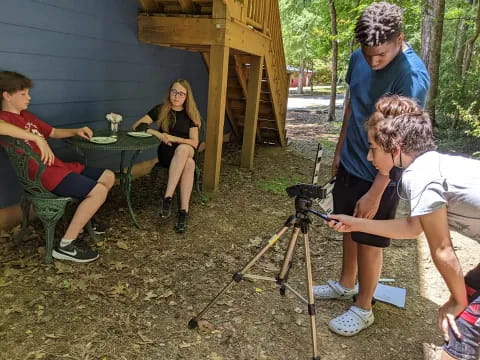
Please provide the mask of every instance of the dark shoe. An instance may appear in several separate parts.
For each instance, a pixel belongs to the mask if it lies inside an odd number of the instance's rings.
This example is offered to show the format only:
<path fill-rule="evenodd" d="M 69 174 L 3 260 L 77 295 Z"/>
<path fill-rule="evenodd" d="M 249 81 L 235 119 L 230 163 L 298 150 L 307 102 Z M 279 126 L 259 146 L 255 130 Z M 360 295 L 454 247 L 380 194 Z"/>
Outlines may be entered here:
<path fill-rule="evenodd" d="M 83 243 L 76 239 L 68 245 L 61 248 L 59 244 L 53 251 L 52 254 L 53 258 L 61 260 L 67 260 L 81 263 L 85 263 L 90 262 L 96 260 L 99 256 L 97 252 L 91 249 Z"/>
<path fill-rule="evenodd" d="M 172 202 L 172 197 L 167 197 L 163 198 L 160 212 L 160 216 L 165 219 L 165 218 L 169 218 L 171 216 Z"/>
<path fill-rule="evenodd" d="M 174 230 L 178 233 L 183 233 L 186 231 L 188 219 L 188 213 L 184 210 L 180 210 L 178 214 L 178 218 L 177 222 L 174 227 Z"/>
<path fill-rule="evenodd" d="M 106 231 L 108 227 L 105 223 L 101 222 L 96 219 L 92 219 L 92 227 L 94 234 L 99 235 L 105 234 Z"/>

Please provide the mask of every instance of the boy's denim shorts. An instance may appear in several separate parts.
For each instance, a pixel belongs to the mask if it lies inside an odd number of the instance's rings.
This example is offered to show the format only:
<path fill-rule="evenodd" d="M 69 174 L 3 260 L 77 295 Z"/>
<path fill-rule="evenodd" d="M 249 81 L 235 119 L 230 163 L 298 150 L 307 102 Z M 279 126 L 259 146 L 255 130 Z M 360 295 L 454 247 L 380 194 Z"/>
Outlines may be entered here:
<path fill-rule="evenodd" d="M 91 167 L 85 167 L 81 174 L 73 173 L 73 172 L 68 174 L 51 192 L 55 194 L 60 196 L 71 197 L 76 199 L 83 200 L 92 190 L 97 184 L 97 181 L 101 176 L 106 169 L 95 168 Z"/>
<path fill-rule="evenodd" d="M 444 345 L 444 351 L 456 359 L 465 360 L 478 360 L 480 356 L 480 295 L 474 299 L 459 317 L 457 318 L 456 323 L 459 330 L 462 336 L 461 339 L 457 339 L 450 329 L 449 331 L 449 342 Z"/>

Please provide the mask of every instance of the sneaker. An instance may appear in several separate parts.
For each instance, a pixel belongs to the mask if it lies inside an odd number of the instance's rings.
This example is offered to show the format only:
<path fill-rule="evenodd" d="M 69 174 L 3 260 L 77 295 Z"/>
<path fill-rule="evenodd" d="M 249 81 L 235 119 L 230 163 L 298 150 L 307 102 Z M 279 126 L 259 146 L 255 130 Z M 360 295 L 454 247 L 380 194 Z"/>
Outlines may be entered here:
<path fill-rule="evenodd" d="M 52 254 L 53 258 L 61 260 L 67 260 L 81 263 L 85 263 L 90 262 L 96 260 L 99 256 L 97 252 L 91 249 L 83 243 L 77 239 L 73 241 L 68 245 L 61 248 L 59 244 L 53 251 Z"/>
<path fill-rule="evenodd" d="M 163 198 L 160 212 L 160 216 L 163 218 L 167 218 L 171 216 L 172 202 L 172 197 L 166 197 L 164 198 Z"/>
<path fill-rule="evenodd" d="M 184 210 L 180 210 L 178 214 L 178 218 L 177 222 L 174 227 L 174 230 L 178 233 L 183 233 L 186 231 L 188 218 L 188 213 Z"/>

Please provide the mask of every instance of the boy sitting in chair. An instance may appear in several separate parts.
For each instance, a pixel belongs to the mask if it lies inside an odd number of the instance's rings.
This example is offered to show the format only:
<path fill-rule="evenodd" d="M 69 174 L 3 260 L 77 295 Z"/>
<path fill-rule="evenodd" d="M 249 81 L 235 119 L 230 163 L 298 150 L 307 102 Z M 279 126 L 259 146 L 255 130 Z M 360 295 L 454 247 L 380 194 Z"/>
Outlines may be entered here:
<path fill-rule="evenodd" d="M 80 202 L 70 223 L 61 241 L 54 249 L 52 254 L 54 258 L 84 263 L 93 261 L 98 258 L 98 253 L 77 240 L 79 233 L 106 200 L 108 192 L 114 184 L 115 176 L 113 172 L 109 170 L 88 167 L 76 162 L 64 162 L 54 156 L 44 139 L 51 138 L 61 139 L 71 137 L 76 135 L 88 139 L 93 135 L 92 130 L 87 127 L 72 129 L 62 129 L 54 128 L 43 122 L 34 115 L 26 111 L 30 101 L 29 89 L 34 85 L 30 79 L 19 73 L 7 71 L 0 71 L 0 89 L 2 97 L 1 102 L 0 120 L 31 133 L 34 137 L 26 136 L 24 132 L 14 132 L 8 124 L 0 123 L 0 129 L 6 135 L 25 139 L 33 150 L 40 154 L 47 167 L 41 178 L 42 185 L 49 191 L 59 196 L 79 199 Z M 29 171 L 34 174 L 36 170 L 34 163 Z M 43 140 L 37 140 L 38 136 Z"/>

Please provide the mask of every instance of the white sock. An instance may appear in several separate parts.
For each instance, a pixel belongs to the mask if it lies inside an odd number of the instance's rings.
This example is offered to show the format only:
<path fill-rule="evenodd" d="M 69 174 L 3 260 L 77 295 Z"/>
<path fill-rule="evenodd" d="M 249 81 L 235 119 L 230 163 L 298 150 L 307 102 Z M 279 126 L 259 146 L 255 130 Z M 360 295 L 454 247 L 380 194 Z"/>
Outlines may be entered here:
<path fill-rule="evenodd" d="M 70 240 L 63 238 L 62 238 L 60 242 L 60 247 L 64 247 L 69 245 L 69 244 L 73 242 L 74 239 Z"/>
<path fill-rule="evenodd" d="M 357 307 L 361 313 L 362 313 L 366 315 L 367 315 L 372 312 L 372 309 L 367 310 L 359 307 L 357 305 Z"/>

